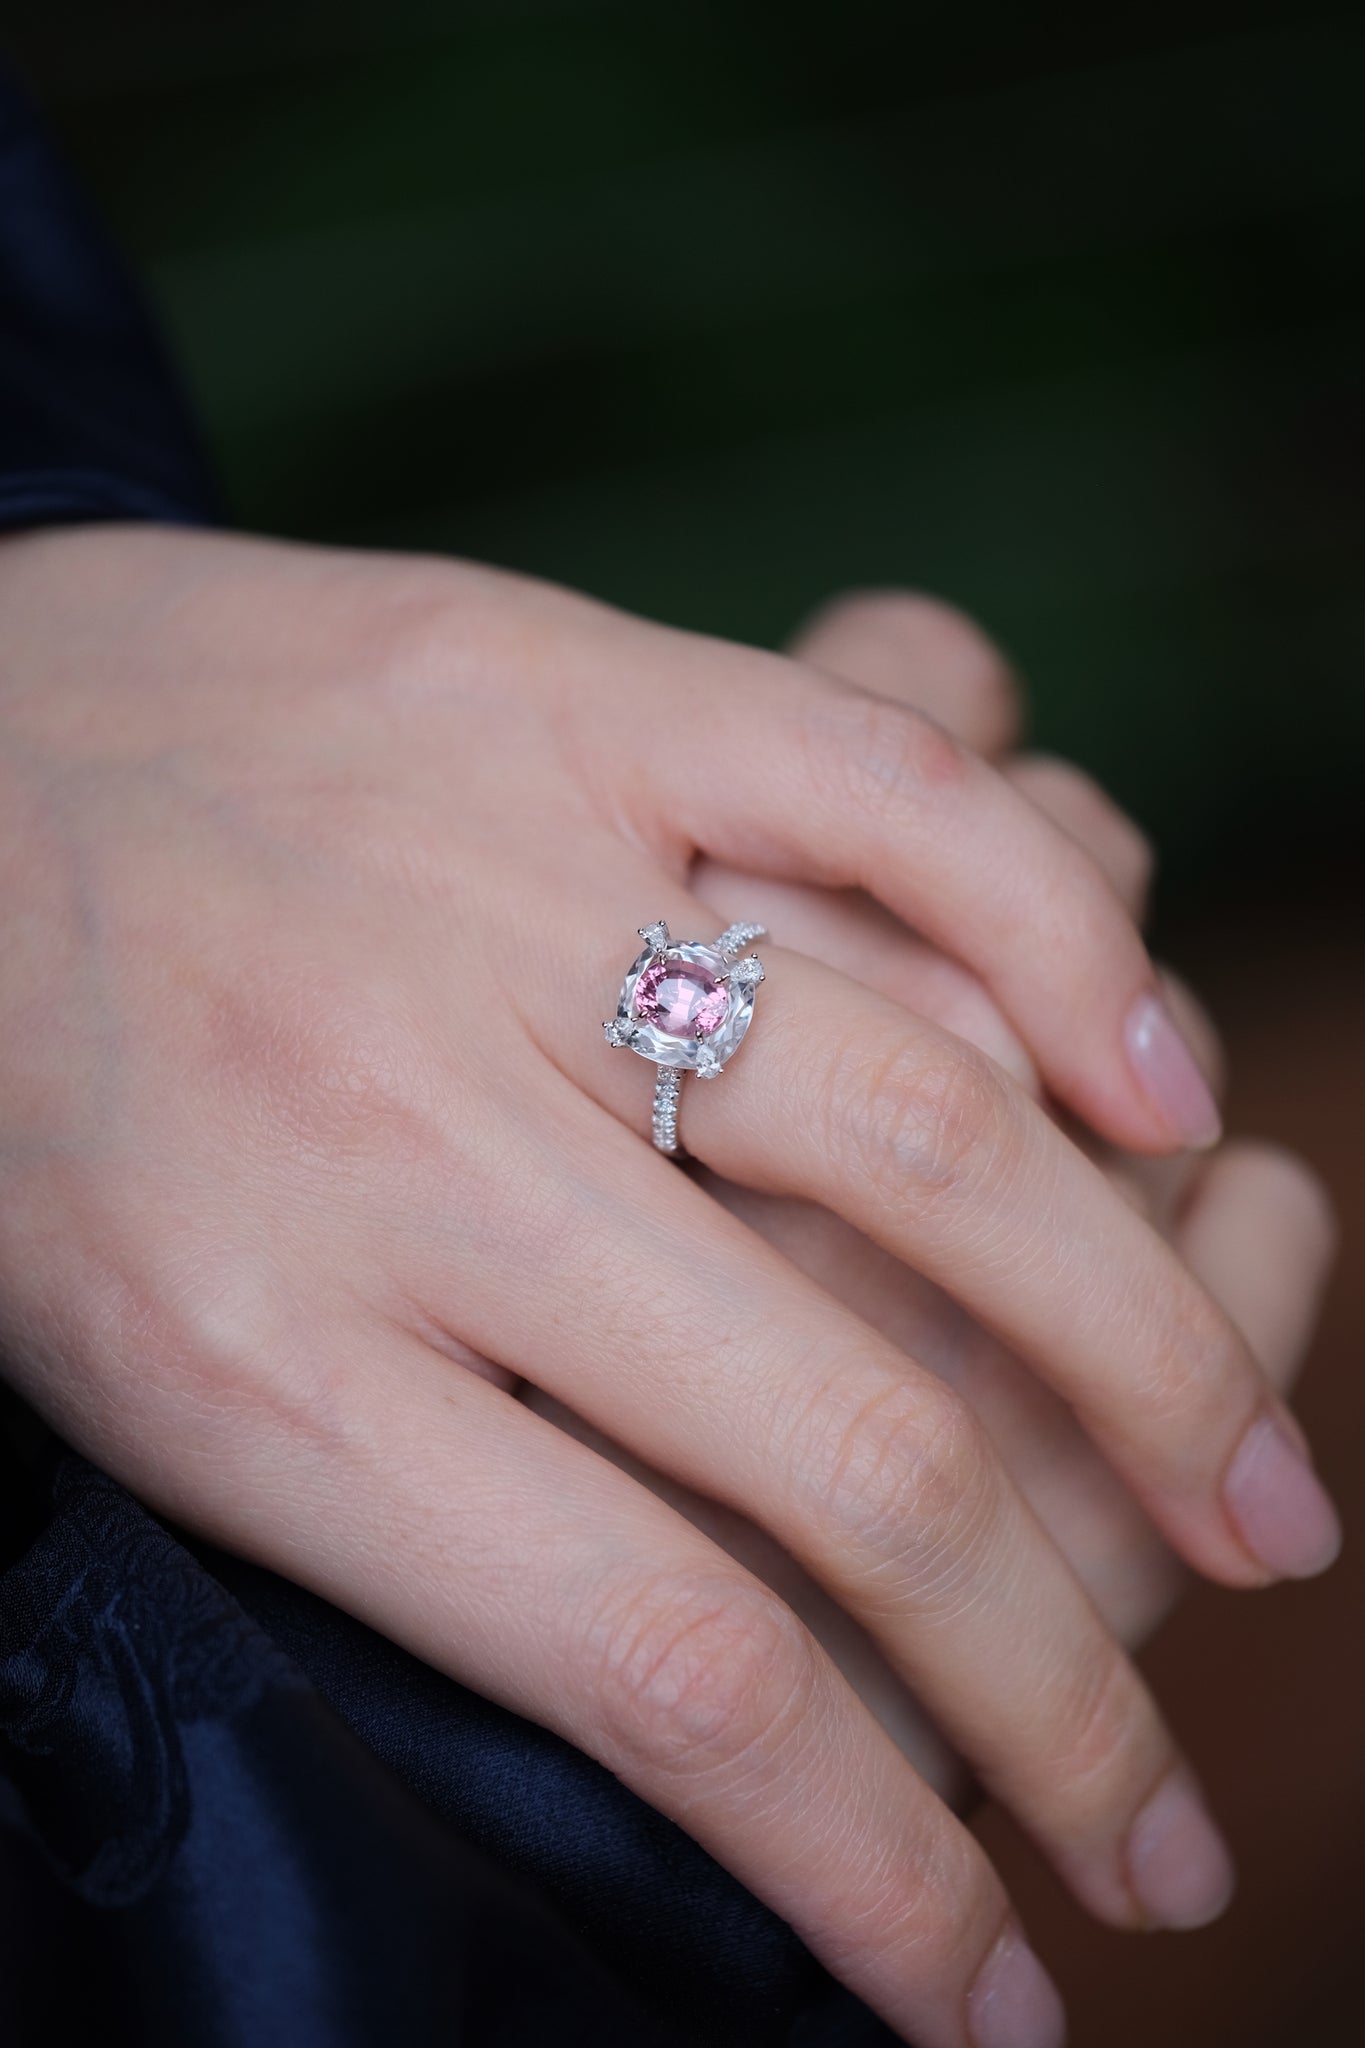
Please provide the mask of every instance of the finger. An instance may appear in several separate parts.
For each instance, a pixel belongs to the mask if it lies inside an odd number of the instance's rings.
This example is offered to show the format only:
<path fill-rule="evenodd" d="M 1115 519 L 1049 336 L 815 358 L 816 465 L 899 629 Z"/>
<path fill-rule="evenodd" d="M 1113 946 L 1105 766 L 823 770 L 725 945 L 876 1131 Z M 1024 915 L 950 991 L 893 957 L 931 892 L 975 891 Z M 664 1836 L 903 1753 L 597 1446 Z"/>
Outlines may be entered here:
<path fill-rule="evenodd" d="M 507 1344 L 529 1379 L 646 1464 L 746 1515 L 765 1528 L 864 1629 L 989 1786 L 1010 1807 L 1090 1909 L 1121 1926 L 1164 1917 L 1159 1895 L 1134 1893 L 1125 1845 L 1153 1791 L 1183 1772 L 1151 1697 L 1009 1480 L 966 1403 L 803 1278 L 675 1171 L 592 1114 L 579 1131 L 577 1094 L 554 1117 L 581 1164 L 578 1184 L 539 1205 L 535 1252 L 515 1293 L 459 1302 L 463 1333 L 483 1350 Z M 591 1324 L 580 1331 L 564 1311 L 587 1270 L 594 1280 Z M 1209 1914 L 1221 1908 L 1222 1886 L 1205 1901 Z M 1190 1800 L 1190 1825 L 1210 1825 Z"/>
<path fill-rule="evenodd" d="M 966 1318 L 949 1315 L 928 1284 L 837 1219 L 804 1204 L 740 1189 L 707 1175 L 708 1191 L 772 1243 L 797 1267 L 948 1381 L 968 1399 L 1025 1498 L 1078 1574 L 1106 1623 L 1127 1647 L 1146 1641 L 1177 1598 L 1185 1577 L 1175 1556 L 1061 1401 L 999 1343 Z M 1300 1162 L 1275 1148 L 1240 1143 L 1191 1164 L 1176 1249 L 1245 1335 L 1272 1385 L 1283 1394 L 1291 1386 L 1316 1318 L 1336 1239 L 1330 1205 L 1320 1185 Z M 880 1658 L 864 1641 L 851 1652 L 861 1692 L 904 1748 L 906 1726 L 925 1767 L 948 1784 L 945 1768 Z M 785 1597 L 799 1602 L 802 1594 L 783 1579 Z M 824 1618 L 818 1632 L 839 1651 Z"/>
<path fill-rule="evenodd" d="M 1330 1202 L 1318 1180 L 1300 1160 L 1276 1147 L 1243 1142 L 1223 1147 L 1208 1159 L 1195 1161 L 1171 1232 L 1177 1253 L 1242 1334 L 1270 1383 L 1283 1396 L 1292 1385 L 1317 1319 L 1337 1240 Z M 1153 1532 L 1089 1443 L 1063 1444 L 1056 1429 L 1039 1431 L 1031 1414 L 1009 1439 L 1008 1463 L 1067 1555 L 1079 1558 L 1087 1585 L 1104 1615 L 1128 1644 L 1138 1641 L 1154 1627 L 1179 1581 L 1171 1559 L 1164 1574 L 1144 1574 L 1142 1531 Z M 1028 1395 L 972 1378 L 967 1390 L 990 1424 L 998 1412 L 1027 1404 Z M 1030 1441 L 1042 1437 L 1042 1458 L 1031 1463 Z M 1103 1516 L 1092 1510 L 1102 1499 L 1110 1504 Z"/>
<path fill-rule="evenodd" d="M 1018 677 L 985 633 L 965 614 L 938 600 L 900 589 L 847 592 L 826 604 L 801 627 L 790 645 L 793 656 L 810 666 L 925 712 L 966 745 L 991 759 L 1002 755 L 1016 744 L 1023 718 Z"/>
<path fill-rule="evenodd" d="M 315 1440 L 233 1442 L 233 1462 L 199 1518 L 211 1534 L 335 1602 L 451 1676 L 582 1748 L 689 1832 L 793 1926 L 818 1956 L 904 2035 L 929 2048 L 969 2048 L 969 2015 L 992 1991 L 988 1973 L 1014 1928 L 1004 1891 L 972 1837 L 925 1787 L 781 1601 L 649 1493 L 481 1379 L 451 1367 L 412 1336 L 373 1331 L 369 1356 L 330 1357 L 327 1458 Z M 1061 2038 L 1057 1996 L 1027 1950 L 998 1996 L 1027 2020 L 1029 1999 L 1042 2019 L 1018 2038 L 1045 2048 Z"/>
<path fill-rule="evenodd" d="M 690 877 L 694 894 L 716 914 L 719 926 L 753 917 L 786 942 L 938 1023 L 984 1051 L 1034 1095 L 1041 1093 L 1037 1067 L 1018 1035 L 978 976 L 915 934 L 864 891 L 828 890 L 746 874 L 724 863 L 702 857 Z M 1147 840 L 1088 778 L 1064 764 L 1032 757 L 1005 765 L 1005 775 L 1095 858 L 1134 917 L 1144 909 L 1152 862 Z M 1211 1023 L 1190 993 L 1167 972 L 1160 974 L 1162 992 L 1206 1079 L 1216 1070 L 1221 1082 L 1221 1055 Z"/>
<path fill-rule="evenodd" d="M 681 657 L 693 716 L 679 723 L 671 749 L 642 763 L 642 830 L 659 831 L 662 810 L 670 837 L 742 869 L 833 886 L 865 888 L 906 922 L 979 975 L 1033 1054 L 1052 1092 L 1108 1139 L 1138 1151 L 1211 1144 L 1219 1129 L 1216 1105 L 1160 996 L 1155 974 L 1135 928 L 1098 864 L 994 770 L 920 713 L 773 659 L 728 648 L 721 658 Z"/>
<path fill-rule="evenodd" d="M 1036 1065 L 978 977 L 910 931 L 864 892 L 823 890 L 746 875 L 723 864 L 702 859 L 690 877 L 695 895 L 715 915 L 717 928 L 754 918 L 790 945 L 958 1036 L 989 1056 L 1036 1099 L 1042 1094 Z M 1159 970 L 1163 994 L 1215 1098 L 1221 1098 L 1226 1082 L 1222 1044 L 1210 1017 L 1188 987 L 1167 968 Z M 1125 1163 L 1139 1206 L 1148 1214 L 1147 1187 L 1180 1190 L 1190 1171 L 1188 1154 L 1162 1159 L 1129 1158 Z"/>
<path fill-rule="evenodd" d="M 1181 1254 L 1241 1331 L 1274 1385 L 1282 1389 L 1291 1383 L 1316 1324 L 1323 1292 L 1335 1255 L 1338 1234 L 1330 1200 L 1320 1181 L 1299 1158 L 1274 1146 L 1243 1142 L 1225 1147 L 1206 1162 L 1188 1199 L 1177 1241 Z"/>
<path fill-rule="evenodd" d="M 1227 1087 L 1227 1061 L 1221 1036 L 1205 1007 L 1188 985 L 1168 966 L 1162 965 L 1159 972 L 1163 995 L 1213 1095 L 1221 1101 Z"/>
<path fill-rule="evenodd" d="M 776 1540 L 747 1517 L 651 1468 L 555 1398 L 523 1380 L 519 1397 L 535 1411 L 649 1488 L 778 1595 L 802 1621 L 906 1759 L 954 1812 L 963 1811 L 968 1772 L 861 1626 Z"/>
<path fill-rule="evenodd" d="M 1189 1189 L 1197 1179 L 1204 1157 L 1218 1157 L 1187 1152 L 1157 1157 L 1129 1154 L 1096 1143 L 1084 1127 L 1062 1116 L 1058 1120 L 1069 1137 L 1100 1164 L 1112 1186 L 1169 1241 L 1173 1236 Z M 1165 966 L 1159 970 L 1164 997 L 1196 1059 L 1215 1100 L 1221 1101 L 1226 1087 L 1226 1062 L 1222 1042 L 1207 1012 L 1187 986 Z"/>
<path fill-rule="evenodd" d="M 966 746 L 999 763 L 1017 743 L 1023 714 L 1018 679 L 994 644 L 967 616 L 936 600 L 903 590 L 847 592 L 820 609 L 795 636 L 788 651 L 800 662 L 928 715 Z M 1012 784 L 1096 860 L 1133 916 L 1140 918 L 1145 910 L 1155 861 L 1150 841 L 1090 776 L 1070 763 L 1041 753 L 1005 760 L 1003 771 Z"/>
<path fill-rule="evenodd" d="M 1239 1142 L 1197 1164 L 1175 1240 L 1180 1256 L 1240 1329 L 1271 1384 L 1282 1396 L 1291 1389 L 1316 1322 L 1337 1239 L 1330 1204 L 1319 1182 L 1300 1161 L 1276 1148 Z M 1084 1578 L 1100 1610 L 1125 1644 L 1145 1641 L 1176 1602 L 1183 1578 L 1176 1561 L 1087 1445 L 1054 1466 L 1044 1519 L 1070 1555 L 1065 1521 L 1084 1529 Z M 1104 1502 L 1103 1513 L 1088 1511 L 1087 1502 Z M 1066 1472 L 1063 1485 L 1055 1484 L 1058 1469 Z"/>
<path fill-rule="evenodd" d="M 1282 1396 L 1291 1388 L 1316 1320 L 1336 1241 L 1330 1204 L 1319 1182 L 1300 1161 L 1272 1146 L 1238 1143 L 1192 1163 L 1173 1233 L 1176 1252 L 1240 1330 L 1271 1384 Z M 1046 1390 L 998 1347 L 967 1337 L 957 1379 L 1003 1453 L 1010 1470 L 1063 1553 L 1074 1562 L 1101 1614 L 1130 1647 L 1146 1640 L 1172 1605 L 1184 1578 L 1173 1555 L 1068 1412 L 1053 1406 Z"/>
<path fill-rule="evenodd" d="M 806 885 L 750 876 L 719 863 L 702 860 L 691 874 L 691 889 L 715 916 L 717 932 L 733 922 L 756 920 L 783 937 L 784 943 L 821 961 L 975 1045 L 1036 1098 L 1042 1093 L 1036 1064 L 978 976 L 913 933 L 864 891 L 817 890 Z"/>
<path fill-rule="evenodd" d="M 727 1178 L 822 1203 L 942 1286 L 1032 1365 L 1071 1405 L 1181 1554 L 1203 1571 L 1234 1584 L 1263 1584 L 1269 1575 L 1308 1575 L 1330 1563 L 1340 1537 L 1335 1515 L 1305 1462 L 1258 1460 L 1250 1448 L 1287 1420 L 1235 1328 L 1169 1249 L 1039 1109 L 976 1051 L 805 958 L 764 947 L 769 966 L 760 1025 L 718 1083 L 690 1083 L 681 1124 L 687 1149 Z M 609 1053 L 585 1079 L 612 1083 L 624 1116 L 633 1060 Z M 1272 1525 L 1280 1535 L 1268 1551 L 1262 1540 Z"/>
<path fill-rule="evenodd" d="M 1133 918 L 1141 922 L 1146 913 L 1154 867 L 1154 851 L 1147 837 L 1094 780 L 1069 762 L 1039 754 L 1019 756 L 1004 765 L 1003 773 L 1012 785 L 1094 859 Z"/>
<path fill-rule="evenodd" d="M 1331 1205 L 1321 1185 L 1301 1161 L 1275 1147 L 1241 1143 L 1223 1148 L 1195 1171 L 1175 1244 L 1182 1258 L 1243 1333 L 1271 1383 L 1283 1396 L 1291 1389 L 1316 1323 L 1337 1240 Z M 1046 1469 L 1031 1470 L 1026 1440 L 1023 1460 L 1010 1465 L 1064 1553 L 1075 1558 L 1099 1610 L 1124 1644 L 1135 1646 L 1149 1637 L 1176 1603 L 1184 1580 L 1177 1561 L 1127 1494 L 1118 1488 L 1091 1445 L 1051 1431 L 1047 1439 Z M 1168 1881 L 1178 1889 L 1181 1875 L 1172 1866 Z"/>

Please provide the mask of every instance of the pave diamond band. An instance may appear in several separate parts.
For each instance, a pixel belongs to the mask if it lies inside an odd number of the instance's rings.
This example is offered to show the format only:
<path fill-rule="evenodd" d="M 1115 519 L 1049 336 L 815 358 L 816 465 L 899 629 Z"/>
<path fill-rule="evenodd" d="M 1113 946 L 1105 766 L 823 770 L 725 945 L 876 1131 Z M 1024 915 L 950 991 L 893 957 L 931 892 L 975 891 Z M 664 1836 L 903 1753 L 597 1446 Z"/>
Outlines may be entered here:
<path fill-rule="evenodd" d="M 682 1076 L 677 1068 L 660 1067 L 658 1071 L 654 1097 L 652 1136 L 655 1147 L 669 1156 L 675 1158 L 685 1156 L 678 1141 L 677 1122 Z"/>
<path fill-rule="evenodd" d="M 732 924 L 713 944 L 673 941 L 665 921 L 639 928 L 644 948 L 625 975 L 615 1017 L 603 1025 L 608 1045 L 633 1051 L 657 1065 L 652 1132 L 654 1146 L 672 1158 L 685 1157 L 677 1133 L 682 1075 L 690 1070 L 703 1079 L 717 1078 L 747 1032 L 752 1018 L 756 989 L 765 977 L 761 960 L 746 948 L 767 934 L 759 923 Z"/>

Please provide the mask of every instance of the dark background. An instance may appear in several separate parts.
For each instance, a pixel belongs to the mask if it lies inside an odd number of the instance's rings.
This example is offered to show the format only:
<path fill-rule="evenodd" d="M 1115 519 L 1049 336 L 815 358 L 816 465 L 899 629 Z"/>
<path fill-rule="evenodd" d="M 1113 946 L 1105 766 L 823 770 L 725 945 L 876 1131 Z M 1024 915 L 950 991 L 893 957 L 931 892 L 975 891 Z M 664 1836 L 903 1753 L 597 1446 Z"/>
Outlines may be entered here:
<path fill-rule="evenodd" d="M 306 537 L 455 550 L 558 578 L 664 619 L 771 644 L 823 595 L 847 583 L 913 583 L 959 600 L 1004 640 L 1028 678 L 1037 740 L 1082 759 L 1158 837 L 1166 867 L 1157 939 L 1221 1013 L 1237 1073 L 1231 1120 L 1305 1149 L 1328 1176 L 1346 1217 L 1344 1269 L 1305 1388 L 1304 1416 L 1359 1535 L 1364 1517 L 1365 1177 L 1365 890 L 1361 885 L 1365 630 L 1365 23 L 1355 11 L 1206 3 L 1050 11 L 987 5 L 592 5 L 590 0 L 48 2 L 10 9 L 5 33 L 164 315 L 242 524 Z M 1196 1938 L 1117 1939 L 1084 1927 L 994 1819 L 986 1827 L 1073 2002 L 1078 2048 L 1335 2048 L 1359 2041 L 1365 1972 L 1353 1954 L 1365 1901 L 1365 1569 L 1351 1554 L 1325 1584 L 1257 1598 L 1198 1593 L 1148 1660 L 1243 1854 L 1245 1894 L 1224 1927 Z"/>

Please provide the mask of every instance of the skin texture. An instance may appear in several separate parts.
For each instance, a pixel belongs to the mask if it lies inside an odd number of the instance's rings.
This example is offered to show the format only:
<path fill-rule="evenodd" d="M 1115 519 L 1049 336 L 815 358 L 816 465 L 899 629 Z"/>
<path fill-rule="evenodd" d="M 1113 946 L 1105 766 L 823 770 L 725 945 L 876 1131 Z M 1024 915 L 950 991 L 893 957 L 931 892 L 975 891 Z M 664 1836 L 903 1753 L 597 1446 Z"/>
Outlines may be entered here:
<path fill-rule="evenodd" d="M 1087 1145 L 1171 1155 L 1183 1134 L 1131 1057 L 1127 1021 L 1158 987 L 1125 900 L 1133 837 L 1095 793 L 1036 764 L 1006 773 L 827 647 L 780 659 L 644 625 L 557 590 L 462 566 L 111 527 L 14 540 L 0 552 L 6 668 L 0 691 L 0 1285 L 6 1353 L 25 1392 L 67 1435 L 166 1512 L 317 1589 L 448 1671 L 576 1740 L 688 1829 L 793 1923 L 832 1969 L 924 2048 L 1055 2040 L 1059 2023 L 984 1855 L 943 1799 L 951 1766 L 900 1703 L 911 1693 L 957 1755 L 1020 1816 L 1080 1898 L 1115 1925 L 1188 1924 L 1215 1908 L 1225 1877 L 1170 1735 L 1120 1646 L 1169 1595 L 1169 1546 L 1209 1575 L 1246 1587 L 1327 1562 L 1331 1521 L 1297 1452 L 1267 1518 L 1282 1555 L 1258 1553 L 1224 1486 L 1240 1445 L 1268 1422 L 1298 1441 L 1277 1394 L 1311 1313 L 1311 1281 L 1239 1298 L 1230 1243 L 1279 1242 L 1296 1203 L 1311 1276 L 1323 1223 L 1311 1184 L 1261 1154 L 1158 1174 L 1074 1142 L 1039 1095 L 1089 1127 Z M 808 932 L 829 902 L 788 903 L 753 1038 L 720 1083 L 686 1091 L 686 1143 L 736 1194 L 681 1173 L 643 1144 L 651 1075 L 599 1035 L 641 920 L 705 936 L 735 881 L 758 882 L 840 892 L 837 941 Z M 917 688 L 966 731 L 956 642 L 918 613 Z M 761 1532 L 756 1570 L 698 1525 L 695 1496 Z M 584 1438 L 595 1432 L 677 1494 L 667 1499 Z M 1208 1882 L 1171 1887 L 1172 1842 Z"/>
<path fill-rule="evenodd" d="M 733 1186 L 702 1170 L 708 1191 L 908 1353 L 928 1364 L 968 1399 L 1027 1498 L 1120 1640 L 1134 1648 L 1148 1638 L 1178 1598 L 1185 1578 L 1174 1554 L 1089 1441 L 1070 1410 L 949 1298 L 824 1209 Z M 965 743 L 985 755 L 1099 862 L 1138 922 L 1146 910 L 1154 858 L 1143 835 L 1084 774 L 1062 761 L 1011 753 L 1022 723 L 1018 687 L 999 653 L 968 620 L 931 600 L 900 593 L 867 593 L 831 604 L 793 643 L 792 654 L 931 713 Z M 1088 1143 L 1111 1184 L 1167 1237 L 1238 1323 L 1277 1388 L 1289 1388 L 1308 1342 L 1336 1239 L 1327 1197 L 1303 1163 L 1275 1147 L 1241 1142 L 1206 1158 L 1186 1153 L 1159 1162 Z M 980 1046 L 1037 1097 L 1043 1092 L 1031 1058 L 978 979 L 887 916 L 871 898 L 767 881 L 702 860 L 692 884 L 722 924 L 751 910 L 798 946 Z M 742 1517 L 675 1486 L 665 1496 L 780 1592 L 816 1634 L 906 1754 L 945 1797 L 961 1800 L 968 1790 L 962 1764 L 866 1636 L 788 1557 Z M 1222 1053 L 1213 1025 L 1187 990 L 1166 976 L 1167 997 L 1216 1095 L 1222 1091 Z M 524 1398 L 613 1458 L 619 1450 L 530 1387 Z M 658 1477 L 636 1467 L 641 1479 L 661 1489 Z"/>

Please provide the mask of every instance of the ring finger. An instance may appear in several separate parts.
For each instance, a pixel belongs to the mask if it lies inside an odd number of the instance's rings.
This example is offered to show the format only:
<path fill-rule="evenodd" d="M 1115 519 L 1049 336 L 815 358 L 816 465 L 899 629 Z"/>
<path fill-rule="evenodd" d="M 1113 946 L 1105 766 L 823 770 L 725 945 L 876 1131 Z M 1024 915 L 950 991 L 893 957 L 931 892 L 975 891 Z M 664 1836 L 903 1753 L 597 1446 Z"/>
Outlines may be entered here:
<path fill-rule="evenodd" d="M 1182 1555 L 1210 1575 L 1243 1585 L 1321 1570 L 1335 1554 L 1339 1533 L 1332 1508 L 1301 1452 L 1300 1438 L 1234 1328 L 1173 1253 L 1039 1108 L 973 1048 L 801 956 L 768 952 L 771 986 L 763 989 L 762 1035 L 716 1086 L 689 1084 L 683 1123 L 689 1151 L 729 1180 L 822 1203 L 943 1287 L 1038 1371 L 1072 1406 Z M 627 1122 L 640 1119 L 643 1076 L 633 1058 L 572 1054 L 578 1078 Z"/>

